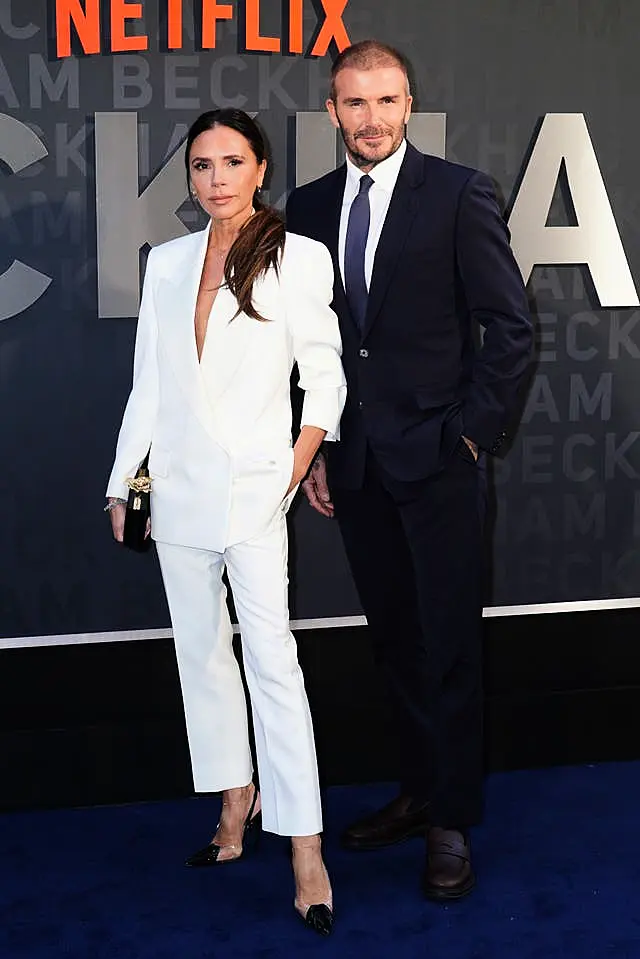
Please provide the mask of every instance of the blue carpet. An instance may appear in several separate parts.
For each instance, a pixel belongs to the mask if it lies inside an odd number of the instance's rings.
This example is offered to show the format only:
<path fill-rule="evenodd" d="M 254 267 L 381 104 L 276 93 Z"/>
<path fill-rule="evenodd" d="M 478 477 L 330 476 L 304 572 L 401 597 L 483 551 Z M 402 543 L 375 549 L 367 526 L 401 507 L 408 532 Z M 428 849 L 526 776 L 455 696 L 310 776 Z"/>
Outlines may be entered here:
<path fill-rule="evenodd" d="M 468 899 L 446 908 L 425 902 L 418 891 L 424 845 L 419 840 L 375 853 L 350 854 L 340 850 L 335 839 L 342 825 L 391 797 L 391 786 L 332 788 L 326 796 L 327 855 L 337 907 L 336 931 L 329 941 L 314 936 L 295 918 L 291 903 L 293 892 L 285 841 L 265 835 L 257 853 L 230 867 L 193 872 L 181 866 L 185 855 L 204 844 L 216 819 L 218 804 L 213 798 L 101 808 L 11 814 L 0 816 L 0 957 L 6 959 L 229 959 L 324 956 L 399 959 L 425 956 L 434 959 L 583 959 L 640 959 L 640 762 L 501 774 L 488 779 L 486 822 L 472 834 L 478 887 Z"/>

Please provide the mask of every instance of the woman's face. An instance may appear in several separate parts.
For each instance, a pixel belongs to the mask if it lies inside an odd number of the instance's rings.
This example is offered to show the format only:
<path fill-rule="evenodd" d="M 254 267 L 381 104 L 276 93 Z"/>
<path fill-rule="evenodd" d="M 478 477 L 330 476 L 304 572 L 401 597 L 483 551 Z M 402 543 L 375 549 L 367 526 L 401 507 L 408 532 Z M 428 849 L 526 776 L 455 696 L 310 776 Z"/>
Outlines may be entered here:
<path fill-rule="evenodd" d="M 189 165 L 191 186 L 196 198 L 206 212 L 216 220 L 237 220 L 242 223 L 251 213 L 255 190 L 261 187 L 266 170 L 266 160 L 259 164 L 248 140 L 239 132 L 218 124 L 213 129 L 203 132 L 194 140 L 190 150 Z"/>

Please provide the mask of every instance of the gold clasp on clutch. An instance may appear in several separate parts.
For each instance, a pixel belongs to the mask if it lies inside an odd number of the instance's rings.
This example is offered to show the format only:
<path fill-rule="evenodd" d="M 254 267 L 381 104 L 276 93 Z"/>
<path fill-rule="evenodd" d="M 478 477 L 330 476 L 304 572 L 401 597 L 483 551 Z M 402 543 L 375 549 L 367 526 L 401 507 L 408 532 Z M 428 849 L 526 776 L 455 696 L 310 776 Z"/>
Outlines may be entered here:
<path fill-rule="evenodd" d="M 128 487 L 136 493 L 150 493 L 152 486 L 151 479 L 148 475 L 146 476 L 127 477 L 125 481 Z"/>

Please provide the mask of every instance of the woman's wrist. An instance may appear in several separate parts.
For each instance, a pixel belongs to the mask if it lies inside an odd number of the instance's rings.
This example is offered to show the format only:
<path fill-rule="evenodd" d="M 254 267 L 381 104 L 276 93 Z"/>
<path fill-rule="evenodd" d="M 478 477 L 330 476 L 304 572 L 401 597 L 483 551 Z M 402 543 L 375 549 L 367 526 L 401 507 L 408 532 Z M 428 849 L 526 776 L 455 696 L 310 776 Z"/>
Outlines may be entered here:
<path fill-rule="evenodd" d="M 320 450 L 326 431 L 316 427 L 310 426 L 304 426 L 301 431 L 294 446 L 294 477 L 300 481 L 306 476 L 310 469 Z"/>
<path fill-rule="evenodd" d="M 293 478 L 297 484 L 303 480 L 310 470 L 316 458 L 316 454 L 311 456 L 301 453 L 297 454 L 294 448 L 294 457 Z"/>
<path fill-rule="evenodd" d="M 115 497 L 107 497 L 107 503 L 103 509 L 103 511 L 108 512 L 116 508 L 121 505 L 126 506 L 126 500 L 121 498 Z"/>

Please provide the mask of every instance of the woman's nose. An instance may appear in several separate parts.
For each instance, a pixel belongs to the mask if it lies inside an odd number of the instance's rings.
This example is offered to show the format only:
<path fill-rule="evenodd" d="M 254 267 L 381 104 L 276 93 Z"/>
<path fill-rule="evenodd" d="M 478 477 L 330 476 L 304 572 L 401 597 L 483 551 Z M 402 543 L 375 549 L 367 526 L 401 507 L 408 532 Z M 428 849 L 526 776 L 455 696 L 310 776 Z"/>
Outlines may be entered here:
<path fill-rule="evenodd" d="M 216 164 L 212 166 L 211 171 L 211 186 L 218 186 L 224 183 L 224 179 L 223 175 L 224 171 L 222 166 Z"/>

